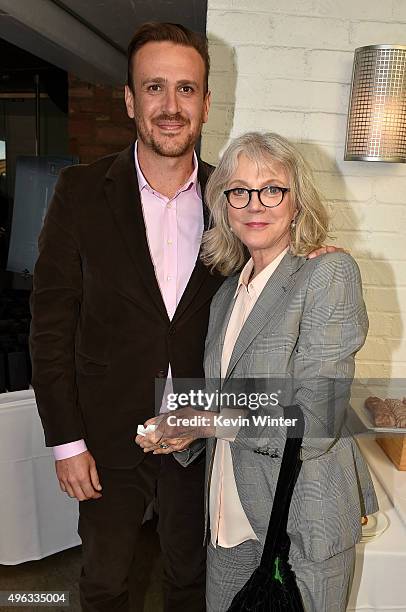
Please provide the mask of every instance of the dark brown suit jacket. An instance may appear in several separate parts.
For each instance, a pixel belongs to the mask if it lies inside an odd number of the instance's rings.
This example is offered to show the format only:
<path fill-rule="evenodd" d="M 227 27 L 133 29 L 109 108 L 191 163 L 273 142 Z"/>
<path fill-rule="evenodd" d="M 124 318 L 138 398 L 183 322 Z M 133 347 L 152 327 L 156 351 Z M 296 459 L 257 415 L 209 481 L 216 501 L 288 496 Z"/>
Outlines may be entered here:
<path fill-rule="evenodd" d="M 166 378 L 169 361 L 175 378 L 203 378 L 203 353 L 211 299 L 223 280 L 220 276 L 212 275 L 198 259 L 172 321 L 168 317 L 155 275 L 147 241 L 133 156 L 133 145 L 118 154 L 104 158 L 92 164 L 70 167 L 61 173 L 39 239 L 39 256 L 35 269 L 31 300 L 32 320 L 30 343 L 33 368 L 33 384 L 47 444 L 53 446 L 84 438 L 90 451 L 100 465 L 125 467 L 138 464 L 144 454 L 134 442 L 137 425 L 155 414 L 154 378 Z M 199 160 L 198 178 L 203 193 L 211 167 Z M 205 228 L 208 222 L 208 211 L 204 205 Z"/>

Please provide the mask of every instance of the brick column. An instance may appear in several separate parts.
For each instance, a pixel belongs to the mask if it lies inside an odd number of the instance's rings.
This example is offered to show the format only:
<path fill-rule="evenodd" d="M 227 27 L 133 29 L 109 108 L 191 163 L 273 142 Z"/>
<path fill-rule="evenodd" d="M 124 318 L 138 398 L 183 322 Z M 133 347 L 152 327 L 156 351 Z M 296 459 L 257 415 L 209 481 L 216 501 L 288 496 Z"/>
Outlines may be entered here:
<path fill-rule="evenodd" d="M 79 79 L 73 75 L 69 75 L 69 118 L 68 125 L 70 154 L 79 156 L 81 163 L 88 163 L 106 155 L 116 152 L 126 147 L 135 137 L 135 128 L 133 123 L 127 116 L 124 101 L 124 88 L 90 84 Z"/>

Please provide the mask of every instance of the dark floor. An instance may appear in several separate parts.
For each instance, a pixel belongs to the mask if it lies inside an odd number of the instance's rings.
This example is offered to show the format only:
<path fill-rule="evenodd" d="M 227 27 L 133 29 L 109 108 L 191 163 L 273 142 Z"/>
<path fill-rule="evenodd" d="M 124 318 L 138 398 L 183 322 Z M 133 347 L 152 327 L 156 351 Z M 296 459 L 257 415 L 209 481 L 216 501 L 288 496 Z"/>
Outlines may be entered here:
<path fill-rule="evenodd" d="M 77 583 L 80 572 L 81 560 L 81 550 L 79 546 L 56 554 L 41 560 L 29 562 L 14 566 L 8 566 L 0 565 L 0 590 L 14 590 L 47 591 L 54 590 L 70 592 L 70 608 L 62 607 L 0 607 L 1 612 L 15 612 L 16 610 L 36 612 L 38 610 L 80 612 L 79 597 Z M 162 598 L 161 589 L 162 569 L 158 538 L 154 521 L 148 521 L 142 528 L 137 555 L 132 571 L 130 583 L 131 612 L 162 612 Z"/>

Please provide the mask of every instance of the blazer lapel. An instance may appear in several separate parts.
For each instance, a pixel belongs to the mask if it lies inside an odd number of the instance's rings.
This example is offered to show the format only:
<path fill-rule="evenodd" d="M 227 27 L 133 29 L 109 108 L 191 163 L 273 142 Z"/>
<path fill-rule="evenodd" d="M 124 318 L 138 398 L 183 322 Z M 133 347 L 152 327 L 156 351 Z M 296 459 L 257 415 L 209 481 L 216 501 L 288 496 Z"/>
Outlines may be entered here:
<path fill-rule="evenodd" d="M 229 284 L 223 294 L 221 302 L 216 305 L 216 311 L 211 315 L 215 317 L 214 326 L 211 331 L 211 336 L 214 340 L 212 349 L 206 353 L 205 360 L 205 368 L 207 378 L 221 380 L 221 361 L 224 342 L 226 332 L 229 321 L 234 305 L 234 295 L 236 290 L 238 279 L 236 275 L 235 281 Z"/>
<path fill-rule="evenodd" d="M 204 230 L 209 229 L 210 223 L 210 212 L 205 202 L 205 191 L 207 182 L 209 177 L 211 173 L 214 168 L 205 163 L 198 159 L 198 181 L 200 186 L 202 199 L 203 210 L 204 226 Z"/>
<path fill-rule="evenodd" d="M 174 324 L 183 314 L 187 310 L 201 286 L 209 274 L 208 270 L 200 260 L 200 249 L 199 254 L 189 281 L 176 309 L 173 319 Z M 207 181 L 212 168 L 199 159 L 198 162 L 198 181 L 200 186 L 202 198 L 204 230 L 208 230 L 209 226 L 210 213 L 204 201 L 204 193 Z"/>
<path fill-rule="evenodd" d="M 105 188 L 106 197 L 114 216 L 116 223 L 137 270 L 152 301 L 162 316 L 168 319 L 167 313 L 158 284 L 148 245 L 139 189 L 134 162 L 134 145 L 132 144 L 118 155 L 106 175 Z"/>
<path fill-rule="evenodd" d="M 225 379 L 229 378 L 237 363 L 252 342 L 267 323 L 274 320 L 275 324 L 279 317 L 283 314 L 295 282 L 295 274 L 305 262 L 306 258 L 293 256 L 288 252 L 272 275 L 262 292 L 244 324 L 234 346 L 228 367 Z"/>

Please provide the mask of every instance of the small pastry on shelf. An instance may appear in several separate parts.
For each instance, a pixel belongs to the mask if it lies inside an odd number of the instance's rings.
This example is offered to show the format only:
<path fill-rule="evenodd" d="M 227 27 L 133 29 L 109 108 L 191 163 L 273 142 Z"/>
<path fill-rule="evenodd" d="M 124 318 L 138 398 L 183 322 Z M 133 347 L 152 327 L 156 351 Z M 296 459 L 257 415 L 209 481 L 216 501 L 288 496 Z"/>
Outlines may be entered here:
<path fill-rule="evenodd" d="M 365 406 L 369 411 L 373 417 L 374 425 L 377 427 L 396 427 L 396 418 L 391 405 L 387 405 L 387 401 L 375 396 L 370 396 L 365 401 Z"/>

